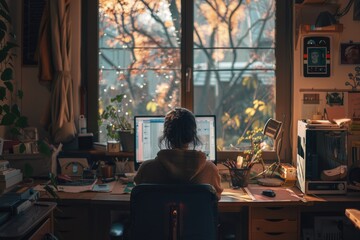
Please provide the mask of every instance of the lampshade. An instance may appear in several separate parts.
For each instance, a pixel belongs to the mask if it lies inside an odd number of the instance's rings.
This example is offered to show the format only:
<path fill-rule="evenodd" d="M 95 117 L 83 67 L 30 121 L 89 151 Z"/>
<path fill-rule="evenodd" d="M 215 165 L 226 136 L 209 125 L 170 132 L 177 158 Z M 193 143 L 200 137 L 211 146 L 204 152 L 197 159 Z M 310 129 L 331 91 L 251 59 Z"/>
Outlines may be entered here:
<path fill-rule="evenodd" d="M 337 22 L 334 15 L 327 11 L 323 11 L 322 13 L 321 11 L 316 20 L 315 27 L 323 27 L 333 25 L 337 23 Z"/>

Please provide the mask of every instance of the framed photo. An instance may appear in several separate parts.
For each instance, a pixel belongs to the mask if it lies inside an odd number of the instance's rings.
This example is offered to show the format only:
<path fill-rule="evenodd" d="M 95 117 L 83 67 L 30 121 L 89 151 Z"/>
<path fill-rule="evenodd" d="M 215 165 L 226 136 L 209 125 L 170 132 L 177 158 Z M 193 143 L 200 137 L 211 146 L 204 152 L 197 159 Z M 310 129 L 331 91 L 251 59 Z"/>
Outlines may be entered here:
<path fill-rule="evenodd" d="M 360 64 L 360 43 L 341 43 L 340 48 L 341 64 Z"/>

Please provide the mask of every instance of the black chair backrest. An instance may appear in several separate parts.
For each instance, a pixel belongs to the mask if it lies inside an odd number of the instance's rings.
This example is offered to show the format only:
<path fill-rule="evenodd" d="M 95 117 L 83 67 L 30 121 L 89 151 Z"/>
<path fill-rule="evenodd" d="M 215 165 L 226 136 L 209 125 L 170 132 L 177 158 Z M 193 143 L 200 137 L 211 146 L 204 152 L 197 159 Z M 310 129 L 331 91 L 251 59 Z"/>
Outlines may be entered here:
<path fill-rule="evenodd" d="M 215 190 L 210 184 L 187 184 L 183 185 L 173 184 L 140 184 L 133 188 L 131 194 L 131 239 L 136 240 L 150 240 L 154 239 L 159 240 L 215 240 L 217 237 L 217 226 L 218 222 L 217 201 Z"/>

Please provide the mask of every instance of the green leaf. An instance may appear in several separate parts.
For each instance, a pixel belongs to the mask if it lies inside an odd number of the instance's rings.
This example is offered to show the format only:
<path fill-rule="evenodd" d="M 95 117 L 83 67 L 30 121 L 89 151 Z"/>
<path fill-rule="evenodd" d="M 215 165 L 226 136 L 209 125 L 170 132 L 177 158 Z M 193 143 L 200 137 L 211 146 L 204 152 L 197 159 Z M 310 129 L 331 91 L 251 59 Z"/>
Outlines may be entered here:
<path fill-rule="evenodd" d="M 59 199 L 59 197 L 52 187 L 48 185 L 45 185 L 44 188 L 48 194 L 49 193 L 53 198 L 58 199 Z"/>
<path fill-rule="evenodd" d="M 0 42 L 2 42 L 5 36 L 5 32 L 1 30 L 0 31 Z"/>
<path fill-rule="evenodd" d="M 50 157 L 51 155 L 51 150 L 49 146 L 43 141 L 42 140 L 38 140 L 38 148 L 39 152 L 45 155 Z"/>
<path fill-rule="evenodd" d="M 4 101 L 4 100 L 6 97 L 6 88 L 2 86 L 0 86 L 0 101 Z"/>
<path fill-rule="evenodd" d="M 4 9 L 8 12 L 10 11 L 8 6 L 6 0 L 0 0 L 1 7 Z"/>
<path fill-rule="evenodd" d="M 7 12 L 2 9 L 0 9 L 0 16 L 1 16 L 5 19 L 10 23 L 11 23 L 11 18 L 9 14 L 8 15 L 8 10 Z"/>
<path fill-rule="evenodd" d="M 13 70 L 11 68 L 7 68 L 2 72 L 1 76 L 1 80 L 5 81 L 9 81 L 13 79 Z"/>
<path fill-rule="evenodd" d="M 19 117 L 15 123 L 15 126 L 20 128 L 24 128 L 30 126 L 28 125 L 28 121 L 27 117 L 23 116 L 22 116 L 20 117 Z"/>
<path fill-rule="evenodd" d="M 8 54 L 8 50 L 4 48 L 0 49 L 0 62 L 3 62 L 6 58 L 8 56 L 7 52 Z"/>
<path fill-rule="evenodd" d="M 17 104 L 14 104 L 13 106 L 12 104 L 11 111 L 15 116 L 20 117 L 20 112 L 19 108 Z"/>
<path fill-rule="evenodd" d="M 20 153 L 24 153 L 26 151 L 26 147 L 24 143 L 21 143 L 19 149 L 19 151 Z"/>
<path fill-rule="evenodd" d="M 1 121 L 1 125 L 9 126 L 13 124 L 14 124 L 15 120 L 16 120 L 16 116 L 14 114 L 10 113 L 6 113 L 3 117 Z"/>
<path fill-rule="evenodd" d="M 13 92 L 13 86 L 12 82 L 8 81 L 7 81 L 5 82 L 4 83 L 4 84 L 9 91 L 12 92 Z"/>
<path fill-rule="evenodd" d="M 21 134 L 21 133 L 17 127 L 14 127 L 10 129 L 11 134 L 15 136 L 20 136 Z"/>
<path fill-rule="evenodd" d="M 115 101 L 119 103 L 121 103 L 123 98 L 124 98 L 124 94 L 121 94 L 117 95 L 109 101 L 114 102 L 115 102 Z"/>
<path fill-rule="evenodd" d="M 10 113 L 10 106 L 8 104 L 4 104 L 3 107 L 4 112 L 6 113 Z"/>
<path fill-rule="evenodd" d="M 7 31 L 7 27 L 5 22 L 4 21 L 0 19 L 0 29 L 2 32 L 6 32 Z"/>

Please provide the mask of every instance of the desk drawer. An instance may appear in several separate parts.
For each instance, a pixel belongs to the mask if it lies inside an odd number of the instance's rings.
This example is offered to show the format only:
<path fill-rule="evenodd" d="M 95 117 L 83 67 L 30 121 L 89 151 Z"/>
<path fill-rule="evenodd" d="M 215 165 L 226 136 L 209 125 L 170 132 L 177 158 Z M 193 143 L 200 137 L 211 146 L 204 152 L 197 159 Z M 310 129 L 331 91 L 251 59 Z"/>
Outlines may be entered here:
<path fill-rule="evenodd" d="M 298 222 L 294 220 L 289 220 L 285 219 L 281 220 L 276 220 L 258 219 L 254 219 L 253 221 L 252 219 L 251 231 L 254 232 L 276 233 L 283 232 L 281 233 L 290 232 L 297 232 L 297 226 Z"/>
<path fill-rule="evenodd" d="M 254 219 L 280 219 L 297 220 L 298 216 L 298 208 L 294 207 L 254 207 L 252 208 L 251 209 L 251 217 Z"/>
<path fill-rule="evenodd" d="M 30 240 L 40 240 L 44 239 L 45 235 L 48 233 L 52 233 L 52 223 L 50 218 L 48 218 L 36 231 L 29 239 Z"/>
<path fill-rule="evenodd" d="M 288 232 L 272 233 L 257 232 L 253 232 L 252 234 L 252 238 L 250 239 L 259 240 L 292 240 L 297 239 L 297 234 L 296 232 L 292 233 Z"/>

